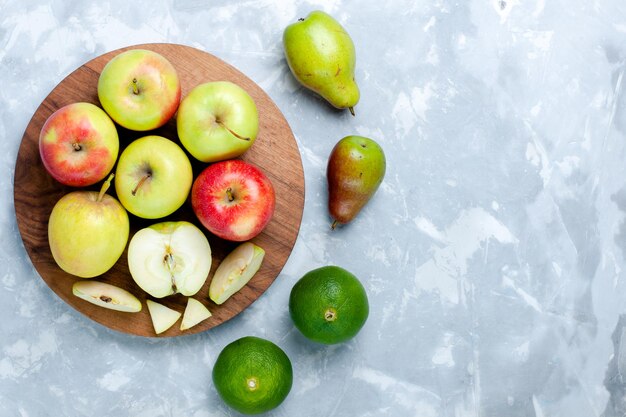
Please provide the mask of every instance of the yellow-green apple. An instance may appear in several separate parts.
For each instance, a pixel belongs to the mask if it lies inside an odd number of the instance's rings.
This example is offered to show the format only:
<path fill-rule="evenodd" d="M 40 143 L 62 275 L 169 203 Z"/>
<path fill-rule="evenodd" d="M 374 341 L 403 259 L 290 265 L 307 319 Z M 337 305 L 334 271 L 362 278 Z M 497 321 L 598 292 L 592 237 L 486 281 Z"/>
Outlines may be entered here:
<path fill-rule="evenodd" d="M 174 142 L 164 137 L 151 135 L 143 137 L 134 141 L 121 153 L 116 170 L 115 186 L 118 198 L 124 207 L 131 213 L 141 218 L 152 219 L 162 218 L 176 211 L 185 201 L 191 188 L 193 177 L 191 164 L 185 152 Z"/>
<path fill-rule="evenodd" d="M 180 326 L 180 330 L 183 331 L 188 329 L 196 325 L 212 316 L 211 312 L 210 312 L 206 306 L 199 301 L 193 298 L 188 298 L 188 302 L 184 312 L 182 321 Z"/>
<path fill-rule="evenodd" d="M 228 160 L 213 164 L 204 169 L 194 182 L 191 197 L 193 210 L 200 221 L 210 232 L 224 239 L 234 241 L 243 241 L 251 239 L 260 233 L 271 220 L 275 206 L 275 193 L 269 178 L 256 166 L 241 160 Z"/>
<path fill-rule="evenodd" d="M 110 60 L 101 72 L 97 87 L 98 97 L 104 109 L 115 122 L 128 129 L 139 131 L 146 131 L 160 127 L 173 117 L 179 105 L 181 97 L 181 87 L 178 75 L 173 65 L 163 56 L 153 51 L 141 49 L 133 49 L 121 53 Z"/>
<path fill-rule="evenodd" d="M 85 281 L 81 280 L 74 283 L 72 290 L 74 295 L 82 299 L 98 306 L 118 311 L 135 313 L 141 311 L 142 307 L 141 302 L 131 293 L 123 289 L 113 285 L 101 282 L 90 280 Z"/>
<path fill-rule="evenodd" d="M 208 278 L 212 261 L 211 250 L 208 240 L 202 231 L 191 223 L 184 221 L 176 222 L 162 222 L 140 230 L 133 236 L 129 244 L 128 253 L 128 264 L 131 275 L 135 282 L 147 293 L 156 298 L 160 298 L 177 293 L 189 296 L 196 294 Z"/>
<path fill-rule="evenodd" d="M 39 136 L 39 151 L 44 166 L 53 178 L 65 185 L 80 187 L 89 186 L 105 178 L 114 166 L 119 150 L 119 140 L 116 128 L 109 116 L 100 108 L 90 103 L 80 102 L 67 105 L 54 112 L 45 122 Z"/>
<path fill-rule="evenodd" d="M 255 141 L 258 131 L 258 114 L 256 104 L 247 92 L 236 84 L 226 81 L 219 81 L 198 85 L 184 98 L 180 105 L 177 115 L 177 129 L 179 138 L 184 148 L 195 158 L 204 162 L 214 162 L 237 157 L 244 153 Z"/>
<path fill-rule="evenodd" d="M 164 332 L 174 325 L 175 322 L 181 317 L 181 313 L 164 305 L 148 299 L 146 302 L 148 308 L 155 332 L 157 335 Z"/>
<path fill-rule="evenodd" d="M 219 265 L 214 274 L 209 287 L 209 296 L 212 301 L 219 305 L 223 303 L 235 293 L 245 286 L 256 273 L 259 269 L 262 263 L 265 253 L 262 248 L 250 242 L 245 242 L 228 254 Z"/>
<path fill-rule="evenodd" d="M 126 211 L 116 199 L 106 193 L 113 175 L 112 174 L 102 187 L 99 193 L 94 191 L 74 191 L 63 196 L 55 205 L 49 218 L 48 227 L 49 244 L 53 258 L 61 269 L 71 274 L 84 278 L 90 278 L 103 274 L 115 264 L 122 254 L 128 240 L 129 232 L 129 219 Z"/>

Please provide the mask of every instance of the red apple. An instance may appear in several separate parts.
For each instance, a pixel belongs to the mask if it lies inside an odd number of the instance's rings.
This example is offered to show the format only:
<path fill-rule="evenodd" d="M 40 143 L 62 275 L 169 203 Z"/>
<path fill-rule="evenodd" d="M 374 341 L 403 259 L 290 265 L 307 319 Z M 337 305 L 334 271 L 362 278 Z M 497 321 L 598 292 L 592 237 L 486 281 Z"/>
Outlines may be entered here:
<path fill-rule="evenodd" d="M 112 168 L 117 158 L 119 150 L 119 140 L 116 128 L 113 122 L 101 108 L 89 103 L 80 102 L 67 105 L 54 112 L 45 122 L 39 136 L 39 149 L 41 158 L 45 168 L 56 180 L 66 185 L 80 187 L 91 185 L 105 178 Z"/>
<path fill-rule="evenodd" d="M 253 238 L 263 230 L 272 218 L 275 206 L 275 193 L 269 178 L 257 167 L 241 160 L 227 160 L 210 165 L 195 180 L 192 189 L 192 206 L 196 215 L 203 225 L 212 233 L 224 239 L 232 241 L 243 241 Z"/>

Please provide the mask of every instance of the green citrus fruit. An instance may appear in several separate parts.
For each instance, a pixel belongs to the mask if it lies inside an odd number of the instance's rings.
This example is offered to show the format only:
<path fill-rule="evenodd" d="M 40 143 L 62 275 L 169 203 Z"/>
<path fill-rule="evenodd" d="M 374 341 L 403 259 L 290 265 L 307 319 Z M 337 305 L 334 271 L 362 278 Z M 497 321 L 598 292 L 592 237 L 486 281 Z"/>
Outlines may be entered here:
<path fill-rule="evenodd" d="M 226 404 L 238 411 L 245 414 L 256 414 L 265 412 L 275 408 L 282 403 L 291 389 L 293 378 L 291 362 L 283 350 L 273 343 L 265 339 L 249 336 L 237 340 L 226 346 L 219 355 L 213 368 L 212 374 L 213 382 L 219 394 Z"/>
<path fill-rule="evenodd" d="M 289 301 L 289 308 L 291 317 L 296 327 L 308 338 L 314 341 L 326 344 L 333 344 L 343 342 L 355 336 L 366 322 L 369 311 L 368 299 L 364 288 L 360 282 L 354 275 L 342 268 L 335 266 L 327 266 L 310 271 L 299 280 L 292 289 Z"/>

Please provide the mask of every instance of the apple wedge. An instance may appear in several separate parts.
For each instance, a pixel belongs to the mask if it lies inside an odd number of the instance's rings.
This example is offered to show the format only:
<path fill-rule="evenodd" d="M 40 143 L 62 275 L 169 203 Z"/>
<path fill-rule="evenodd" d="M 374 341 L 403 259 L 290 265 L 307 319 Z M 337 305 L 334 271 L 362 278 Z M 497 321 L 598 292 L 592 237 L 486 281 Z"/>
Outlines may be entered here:
<path fill-rule="evenodd" d="M 209 290 L 209 296 L 212 301 L 219 305 L 223 303 L 235 293 L 245 286 L 256 273 L 259 269 L 262 263 L 265 253 L 262 248 L 250 242 L 247 242 L 240 245 L 224 258 L 224 259 L 217 268 L 211 282 Z"/>
<path fill-rule="evenodd" d="M 121 288 L 105 283 L 94 281 L 78 281 L 73 284 L 72 290 L 73 294 L 80 298 L 98 306 L 118 311 L 125 312 L 135 313 L 142 310 L 141 302 L 131 293 Z"/>
<path fill-rule="evenodd" d="M 174 325 L 181 316 L 181 313 L 166 306 L 151 300 L 147 300 L 146 303 L 150 314 L 154 329 L 157 335 L 164 332 Z"/>
<path fill-rule="evenodd" d="M 193 298 L 188 298 L 188 302 L 186 308 L 184 312 L 183 317 L 180 328 L 181 332 L 182 331 L 186 330 L 198 324 L 203 321 L 212 316 L 211 312 L 199 301 Z"/>
<path fill-rule="evenodd" d="M 128 249 L 128 264 L 131 275 L 135 282 L 146 292 L 156 298 L 160 298 L 177 293 L 187 296 L 191 296 L 197 293 L 203 285 L 208 277 L 212 263 L 211 250 L 208 240 L 202 231 L 191 223 L 184 221 L 177 222 L 162 222 L 140 230 L 132 237 Z"/>

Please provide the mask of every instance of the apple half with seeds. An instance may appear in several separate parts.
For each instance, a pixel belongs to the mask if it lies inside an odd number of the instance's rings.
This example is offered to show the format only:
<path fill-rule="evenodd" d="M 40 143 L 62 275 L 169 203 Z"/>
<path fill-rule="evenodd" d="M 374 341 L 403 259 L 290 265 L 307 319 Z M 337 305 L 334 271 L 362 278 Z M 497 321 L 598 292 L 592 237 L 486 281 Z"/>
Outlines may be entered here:
<path fill-rule="evenodd" d="M 235 293 L 245 286 L 256 273 L 259 269 L 262 263 L 265 253 L 262 248 L 250 242 L 245 242 L 239 246 L 226 256 L 217 268 L 211 282 L 209 290 L 209 296 L 212 301 L 219 305 L 223 303 Z"/>
<path fill-rule="evenodd" d="M 94 281 L 78 281 L 73 284 L 72 290 L 73 294 L 80 298 L 98 306 L 118 311 L 125 312 L 135 313 L 142 310 L 141 302 L 131 293 L 123 289 L 110 284 Z"/>
<path fill-rule="evenodd" d="M 156 298 L 161 298 L 178 293 L 187 296 L 192 296 L 198 292 L 208 277 L 212 261 L 211 250 L 208 240 L 202 231 L 191 223 L 184 221 L 176 222 L 162 222 L 140 230 L 132 237 L 128 249 L 128 265 L 133 280 L 147 293 Z"/>

